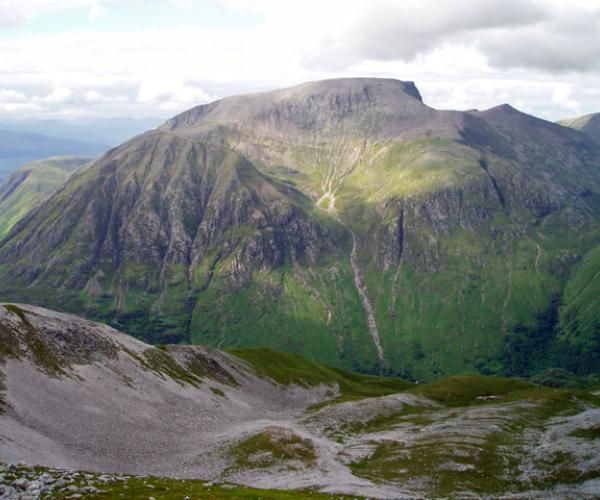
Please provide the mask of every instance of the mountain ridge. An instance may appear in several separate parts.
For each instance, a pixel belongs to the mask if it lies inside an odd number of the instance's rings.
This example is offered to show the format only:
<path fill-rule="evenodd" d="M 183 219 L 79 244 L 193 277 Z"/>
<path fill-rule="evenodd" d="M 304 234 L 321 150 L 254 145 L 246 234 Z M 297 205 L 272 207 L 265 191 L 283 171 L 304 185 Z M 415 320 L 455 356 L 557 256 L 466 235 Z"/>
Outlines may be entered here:
<path fill-rule="evenodd" d="M 578 357 L 578 348 L 559 333 L 557 323 L 542 326 L 540 317 L 554 309 L 579 260 L 598 243 L 600 204 L 600 148 L 583 134 L 531 117 L 506 106 L 480 112 L 437 111 L 424 105 L 411 84 L 377 79 L 352 79 L 312 83 L 280 91 L 230 98 L 195 108 L 106 153 L 74 177 L 42 206 L 27 215 L 0 246 L 0 281 L 5 287 L 2 297 L 84 312 L 154 342 L 190 341 L 231 347 L 266 345 L 359 371 L 381 372 L 383 365 L 376 336 L 391 372 L 420 380 L 469 370 L 527 376 L 555 365 L 573 367 L 561 352 Z M 539 354 L 527 358 L 518 353 L 524 330 L 537 332 L 526 337 L 541 343 L 526 348 Z M 278 325 L 286 324 L 289 330 L 282 335 Z"/>
<path fill-rule="evenodd" d="M 593 113 L 574 118 L 561 120 L 557 123 L 563 126 L 584 132 L 596 142 L 600 144 L 600 113 Z"/>

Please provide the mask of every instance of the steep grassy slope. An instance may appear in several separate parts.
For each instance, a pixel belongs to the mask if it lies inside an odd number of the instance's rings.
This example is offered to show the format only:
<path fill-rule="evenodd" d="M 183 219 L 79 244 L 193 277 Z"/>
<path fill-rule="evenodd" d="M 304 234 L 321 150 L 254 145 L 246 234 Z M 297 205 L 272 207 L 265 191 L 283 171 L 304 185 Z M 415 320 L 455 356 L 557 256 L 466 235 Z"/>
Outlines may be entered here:
<path fill-rule="evenodd" d="M 600 143 L 600 113 L 594 113 L 578 117 L 559 121 L 558 123 L 564 126 L 579 130 L 585 133 L 597 142 Z"/>
<path fill-rule="evenodd" d="M 25 164 L 7 178 L 0 186 L 0 239 L 4 237 L 12 227 L 18 221 L 36 205 L 42 201 L 47 194 L 65 182 L 72 172 L 89 161 L 88 159 L 73 157 L 54 157 Z"/>
<path fill-rule="evenodd" d="M 18 467 L 0 468 L 0 488 L 13 487 L 16 478 L 27 476 L 33 483 L 43 470 L 31 471 L 34 465 L 72 470 L 49 470 L 58 498 L 78 493 L 95 492 L 90 498 L 168 498 L 182 496 L 213 498 L 319 498 L 329 494 L 377 498 L 464 498 L 479 497 L 556 498 L 596 498 L 600 492 L 600 442 L 598 436 L 600 401 L 596 388 L 563 390 L 537 386 L 523 380 L 476 376 L 455 376 L 428 384 L 411 384 L 397 379 L 365 376 L 321 365 L 296 355 L 261 349 L 223 351 L 201 346 L 166 345 L 155 348 L 99 323 L 23 304 L 0 304 L 0 371 L 4 404 L 0 416 L 0 463 L 21 463 Z M 73 470 L 89 471 L 80 475 Z"/>
<path fill-rule="evenodd" d="M 61 307 L 72 311 L 85 310 L 91 316 L 108 319 L 141 337 L 157 342 L 204 339 L 214 344 L 223 343 L 223 332 L 228 336 L 228 346 L 270 345 L 283 350 L 301 352 L 332 363 L 339 363 L 340 351 L 347 354 L 342 366 L 374 369 L 373 352 L 346 256 L 350 251 L 349 236 L 340 225 L 321 214 L 302 193 L 259 172 L 249 161 L 229 149 L 216 145 L 205 145 L 162 132 L 150 132 L 112 151 L 76 176 L 43 205 L 30 213 L 19 226 L 18 247 L 8 242 L 0 273 L 5 281 L 4 296 Z M 287 325 L 285 335 L 274 336 L 282 324 Z M 57 294 L 55 286 L 66 285 Z"/>
<path fill-rule="evenodd" d="M 598 304 L 600 296 L 600 246 L 597 246 L 586 255 L 581 263 L 575 268 L 572 276 L 567 284 L 560 308 L 560 334 L 555 356 L 561 361 L 556 365 L 564 365 L 574 373 L 584 373 L 596 371 L 600 363 L 600 309 Z"/>
<path fill-rule="evenodd" d="M 382 79 L 350 79 L 308 83 L 280 91 L 228 98 L 192 109 L 103 156 L 22 221 L 11 237 L 0 248 L 0 297 L 66 308 L 103 319 L 151 342 L 191 341 L 222 347 L 269 346 L 347 368 L 424 380 L 452 373 L 475 372 L 529 375 L 559 363 L 555 356 L 567 322 L 560 320 L 558 307 L 575 265 L 600 242 L 600 147 L 582 133 L 531 117 L 505 105 L 482 112 L 437 111 L 425 105 L 413 83 Z"/>

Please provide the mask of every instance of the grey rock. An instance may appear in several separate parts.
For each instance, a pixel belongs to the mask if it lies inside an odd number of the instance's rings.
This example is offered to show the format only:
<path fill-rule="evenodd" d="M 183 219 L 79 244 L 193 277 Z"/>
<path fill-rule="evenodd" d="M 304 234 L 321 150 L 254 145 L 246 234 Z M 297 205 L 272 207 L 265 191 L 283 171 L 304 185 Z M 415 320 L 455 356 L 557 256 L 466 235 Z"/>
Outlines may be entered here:
<path fill-rule="evenodd" d="M 26 490 L 30 484 L 29 480 L 23 477 L 21 477 L 14 481 L 14 486 L 19 489 Z"/>
<path fill-rule="evenodd" d="M 55 482 L 56 482 L 56 478 L 47 473 L 43 473 L 39 478 L 40 481 L 47 485 L 47 484 L 51 484 Z"/>

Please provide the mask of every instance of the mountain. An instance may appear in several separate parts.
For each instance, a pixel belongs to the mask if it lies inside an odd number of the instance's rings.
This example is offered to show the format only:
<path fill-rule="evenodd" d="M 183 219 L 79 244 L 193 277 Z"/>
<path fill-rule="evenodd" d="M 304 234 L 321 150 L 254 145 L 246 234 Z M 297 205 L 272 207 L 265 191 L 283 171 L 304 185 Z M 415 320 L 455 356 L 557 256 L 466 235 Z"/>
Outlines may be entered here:
<path fill-rule="evenodd" d="M 118 145 L 137 135 L 160 125 L 164 120 L 155 117 L 143 118 L 124 118 L 63 120 L 54 119 L 34 120 L 5 120 L 0 122 L 0 130 L 4 129 L 21 132 L 41 134 L 85 143 L 90 142 L 107 145 L 104 150 Z"/>
<path fill-rule="evenodd" d="M 448 374 L 468 372 L 528 376 L 555 366 L 586 374 L 600 366 L 596 319 L 600 313 L 596 304 L 569 309 L 568 299 L 576 296 L 586 255 L 600 244 L 600 146 L 583 133 L 532 117 L 505 104 L 482 112 L 439 111 L 426 106 L 413 82 L 358 78 L 313 82 L 278 91 L 231 97 L 192 109 L 104 154 L 21 220 L 0 246 L 0 297 L 62 309 L 105 321 L 147 341 L 158 343 L 191 342 L 223 347 L 267 346 L 342 367 L 372 373 L 394 373 L 410 379 L 428 380 Z M 586 315 L 586 328 L 577 327 L 580 314 Z"/>
<path fill-rule="evenodd" d="M 596 113 L 594 114 L 590 114 L 578 117 L 559 121 L 558 123 L 564 126 L 579 130 L 585 133 L 598 143 L 600 143 L 600 113 Z"/>
<path fill-rule="evenodd" d="M 534 498 L 597 498 L 600 473 L 598 427 L 600 398 L 594 391 L 544 388 L 516 379 L 464 376 L 416 385 L 397 380 L 363 376 L 320 365 L 297 356 L 263 349 L 220 351 L 210 347 L 175 345 L 152 347 L 107 326 L 64 314 L 22 304 L 1 304 L 0 309 L 0 404 L 0 461 L 21 464 L 4 468 L 0 488 L 28 489 L 28 493 L 47 485 L 61 496 L 86 493 L 92 482 L 109 497 L 141 498 L 186 495 L 197 498 L 320 498 L 318 492 L 377 498 L 505 497 Z M 281 488 L 296 490 L 289 495 L 274 491 L 250 492 L 233 484 L 243 484 L 270 490 Z M 40 472 L 39 466 L 66 469 Z"/>
<path fill-rule="evenodd" d="M 72 156 L 95 157 L 107 149 L 106 145 L 71 140 L 34 133 L 9 130 L 0 130 L 0 180 L 23 164 L 33 161 L 55 156 Z"/>
<path fill-rule="evenodd" d="M 0 239 L 4 237 L 15 223 L 27 213 L 51 191 L 65 182 L 71 173 L 90 161 L 89 159 L 74 157 L 55 157 L 27 163 L 7 177 L 0 185 Z"/>

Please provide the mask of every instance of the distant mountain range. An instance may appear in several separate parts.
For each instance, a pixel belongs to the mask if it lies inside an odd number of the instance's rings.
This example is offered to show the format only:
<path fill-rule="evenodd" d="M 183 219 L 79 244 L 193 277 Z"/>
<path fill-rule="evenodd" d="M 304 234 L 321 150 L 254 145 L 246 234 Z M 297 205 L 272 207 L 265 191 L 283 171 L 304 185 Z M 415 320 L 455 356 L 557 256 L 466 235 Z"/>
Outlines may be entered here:
<path fill-rule="evenodd" d="M 6 120 L 0 121 L 0 129 L 34 133 L 82 142 L 107 145 L 113 147 L 141 133 L 159 126 L 164 120 L 156 118 L 125 118 L 62 120 Z"/>
<path fill-rule="evenodd" d="M 600 146 L 585 133 L 532 117 L 504 104 L 482 112 L 440 111 L 426 106 L 413 82 L 358 78 L 313 82 L 287 89 L 227 98 L 191 109 L 103 154 L 21 218 L 0 245 L 0 299 L 45 305 L 102 320 L 151 343 L 198 343 L 224 347 L 267 346 L 356 371 L 395 374 L 408 379 L 429 380 L 449 374 L 469 372 L 529 376 L 556 366 L 584 376 L 598 371 L 600 362 Z"/>
<path fill-rule="evenodd" d="M 13 131 L 14 130 L 0 130 L 0 180 L 24 164 L 36 160 L 44 159 L 49 157 L 71 155 L 91 158 L 95 157 L 108 149 L 106 145 L 82 142 L 34 133 Z"/>
<path fill-rule="evenodd" d="M 140 133 L 153 128 L 160 124 L 160 119 L 120 119 L 113 119 L 89 121 L 33 120 L 5 120 L 0 122 L 0 179 L 25 163 L 53 156 L 60 156 L 71 155 L 88 157 L 92 158 Z"/>

